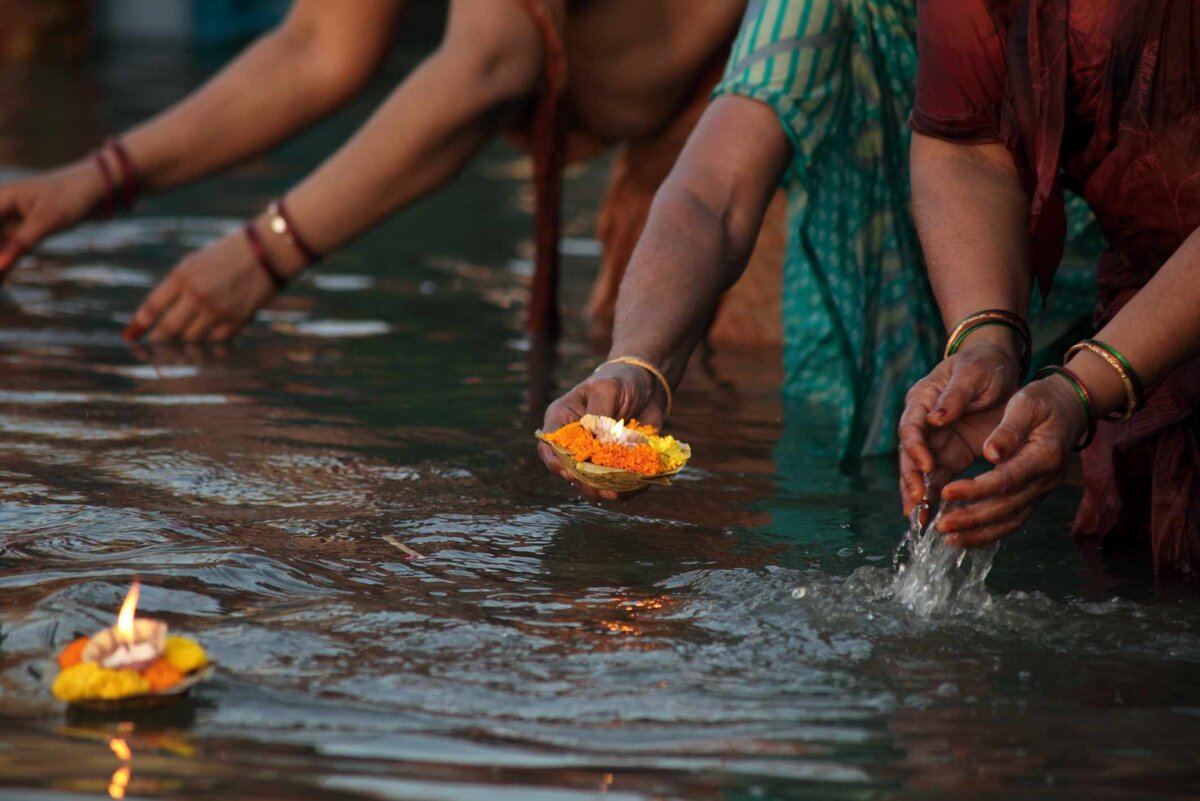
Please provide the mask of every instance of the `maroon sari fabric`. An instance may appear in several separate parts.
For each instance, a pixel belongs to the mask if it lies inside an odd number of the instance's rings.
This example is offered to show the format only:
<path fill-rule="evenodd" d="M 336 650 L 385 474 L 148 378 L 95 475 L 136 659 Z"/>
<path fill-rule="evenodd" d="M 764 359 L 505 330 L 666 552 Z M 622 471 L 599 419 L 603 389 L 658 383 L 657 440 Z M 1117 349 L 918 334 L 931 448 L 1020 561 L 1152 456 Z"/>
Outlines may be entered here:
<path fill-rule="evenodd" d="M 1096 265 L 1100 295 L 1096 327 L 1109 321 L 1200 225 L 1200 3 L 1189 0 L 919 0 L 919 77 L 911 127 L 922 134 L 965 143 L 1000 142 L 1012 152 L 1030 197 L 1034 268 L 1043 291 L 1047 291 L 1062 254 L 1065 231 L 1063 185 L 1084 195 L 1111 245 Z M 1146 407 L 1128 422 L 1102 422 L 1095 443 L 1084 453 L 1085 496 L 1074 525 L 1077 536 L 1095 538 L 1149 538 L 1158 571 L 1200 571 L 1200 357 L 1178 369 L 1150 391 Z"/>

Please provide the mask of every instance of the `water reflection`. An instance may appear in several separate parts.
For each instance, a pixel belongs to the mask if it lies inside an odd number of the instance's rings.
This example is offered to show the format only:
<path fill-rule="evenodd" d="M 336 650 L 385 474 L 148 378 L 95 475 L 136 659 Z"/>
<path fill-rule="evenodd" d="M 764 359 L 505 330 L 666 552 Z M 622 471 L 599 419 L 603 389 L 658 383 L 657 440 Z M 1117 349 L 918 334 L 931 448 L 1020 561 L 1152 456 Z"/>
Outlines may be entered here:
<path fill-rule="evenodd" d="M 1200 608 L 1193 596 L 1158 596 L 1146 573 L 1076 552 L 1063 536 L 1071 499 L 1042 509 L 1029 531 L 999 549 L 983 600 L 922 617 L 894 602 L 891 558 L 902 534 L 892 465 L 882 460 L 843 474 L 829 468 L 829 425 L 820 411 L 778 401 L 778 354 L 719 353 L 680 390 L 677 429 L 697 456 L 675 488 L 601 506 L 572 495 L 538 465 L 530 436 L 543 397 L 583 374 L 592 362 L 579 329 L 552 355 L 522 338 L 523 276 L 507 266 L 524 255 L 511 152 L 498 148 L 467 174 L 469 186 L 332 259 L 231 348 L 126 349 L 120 326 L 151 280 L 189 248 L 218 235 L 289 176 L 282 160 L 185 200 L 213 216 L 181 217 L 154 199 L 142 218 L 94 226 L 58 240 L 3 291 L 0 328 L 0 787 L 111 795 L 225 798 L 931 798 L 1127 797 L 1142 787 L 1172 799 L 1200 793 L 1193 743 L 1200 732 Z M 144 611 L 200 638 L 224 670 L 193 699 L 138 720 L 67 716 L 49 699 L 50 656 L 71 639 L 106 624 L 133 574 L 142 576 Z M 596 254 L 582 246 L 568 256 L 568 306 L 581 307 Z M 568 214 L 582 232 L 592 193 L 577 192 Z M 465 196 L 485 199 L 490 213 L 463 218 Z M 132 751 L 126 762 L 112 751 L 116 740 Z"/>

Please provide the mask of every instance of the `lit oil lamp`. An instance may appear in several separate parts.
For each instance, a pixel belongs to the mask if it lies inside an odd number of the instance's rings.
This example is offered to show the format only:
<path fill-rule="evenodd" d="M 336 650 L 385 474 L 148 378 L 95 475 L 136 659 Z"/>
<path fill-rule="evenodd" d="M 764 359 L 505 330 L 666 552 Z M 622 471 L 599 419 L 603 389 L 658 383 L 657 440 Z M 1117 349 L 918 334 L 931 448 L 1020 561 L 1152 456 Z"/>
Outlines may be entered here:
<path fill-rule="evenodd" d="M 167 623 L 137 616 L 136 609 L 140 591 L 139 583 L 135 581 L 123 603 L 115 625 L 70 643 L 58 656 L 60 671 L 51 689 L 57 698 L 70 704 L 104 709 L 153 706 L 181 696 L 212 672 L 204 648 L 187 637 L 169 636 Z"/>
<path fill-rule="evenodd" d="M 572 478 L 595 489 L 621 492 L 632 491 L 651 485 L 670 486 L 672 478 L 680 472 L 691 457 L 691 447 L 671 437 L 662 435 L 653 427 L 631 419 L 628 423 L 607 417 L 589 414 L 550 433 L 536 431 L 535 436 L 554 451 L 563 467 Z"/>

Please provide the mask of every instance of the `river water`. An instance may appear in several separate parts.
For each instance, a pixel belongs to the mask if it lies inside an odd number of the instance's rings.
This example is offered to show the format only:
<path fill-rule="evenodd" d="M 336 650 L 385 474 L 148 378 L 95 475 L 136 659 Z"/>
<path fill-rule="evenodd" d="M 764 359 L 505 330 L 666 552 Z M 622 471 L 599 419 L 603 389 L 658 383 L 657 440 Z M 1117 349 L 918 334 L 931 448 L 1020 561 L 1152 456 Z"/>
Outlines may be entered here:
<path fill-rule="evenodd" d="M 527 165 L 503 144 L 491 148 L 447 191 L 330 259 L 230 348 L 135 350 L 119 341 L 120 327 L 145 291 L 173 262 L 262 205 L 363 119 L 369 101 L 267 158 L 183 192 L 146 202 L 132 219 L 88 226 L 52 241 L 0 295 L 0 797 L 29 800 L 108 797 L 308 799 L 998 799 L 1193 798 L 1200 794 L 1200 603 L 1188 589 L 1154 582 L 1145 561 L 1075 549 L 1066 534 L 1077 491 L 1069 488 L 1039 510 L 1025 532 L 963 565 L 935 551 L 907 569 L 941 567 L 897 583 L 892 558 L 906 530 L 888 460 L 840 473 L 831 466 L 828 422 L 819 411 L 780 403 L 778 353 L 717 353 L 709 374 L 694 368 L 679 395 L 674 430 L 697 454 L 677 485 L 618 505 L 587 502 L 539 467 L 532 438 L 547 368 L 553 390 L 568 387 L 595 362 L 576 323 L 548 366 L 521 334 L 529 251 Z M 132 717 L 67 714 L 48 694 L 53 653 L 73 637 L 108 624 L 135 574 L 144 582 L 142 610 L 202 640 L 221 667 L 215 679 L 180 706 Z M 113 57 L 94 78 L 41 72 L 23 78 L 25 109 L 5 125 L 6 177 L 56 160 L 176 98 L 214 65 L 150 51 Z M 597 261 L 589 230 L 603 168 L 573 173 L 569 193 L 567 312 L 576 319 Z M 955 577 L 968 588 L 950 598 L 917 590 Z M 111 750 L 115 738 L 133 750 L 128 763 Z"/>

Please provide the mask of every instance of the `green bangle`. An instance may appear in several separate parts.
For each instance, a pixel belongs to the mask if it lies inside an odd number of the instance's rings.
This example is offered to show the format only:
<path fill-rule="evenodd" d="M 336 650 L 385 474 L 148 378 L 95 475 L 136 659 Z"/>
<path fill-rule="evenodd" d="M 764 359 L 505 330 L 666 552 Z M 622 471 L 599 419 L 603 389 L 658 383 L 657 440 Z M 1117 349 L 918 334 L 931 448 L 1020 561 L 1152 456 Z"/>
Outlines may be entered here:
<path fill-rule="evenodd" d="M 1140 377 L 1123 354 L 1113 347 L 1096 339 L 1084 339 L 1083 342 L 1092 344 L 1104 350 L 1117 359 L 1126 370 L 1133 388 L 1138 408 L 1144 407 L 1145 401 L 1145 387 Z"/>
<path fill-rule="evenodd" d="M 1040 380 L 1050 375 L 1059 375 L 1068 381 L 1075 390 L 1088 420 L 1088 429 L 1082 442 L 1076 445 L 1075 450 L 1080 451 L 1088 447 L 1095 437 L 1097 426 L 1097 420 L 1089 391 L 1075 373 L 1068 368 L 1056 365 L 1050 365 L 1040 369 L 1035 375 L 1034 380 Z"/>

